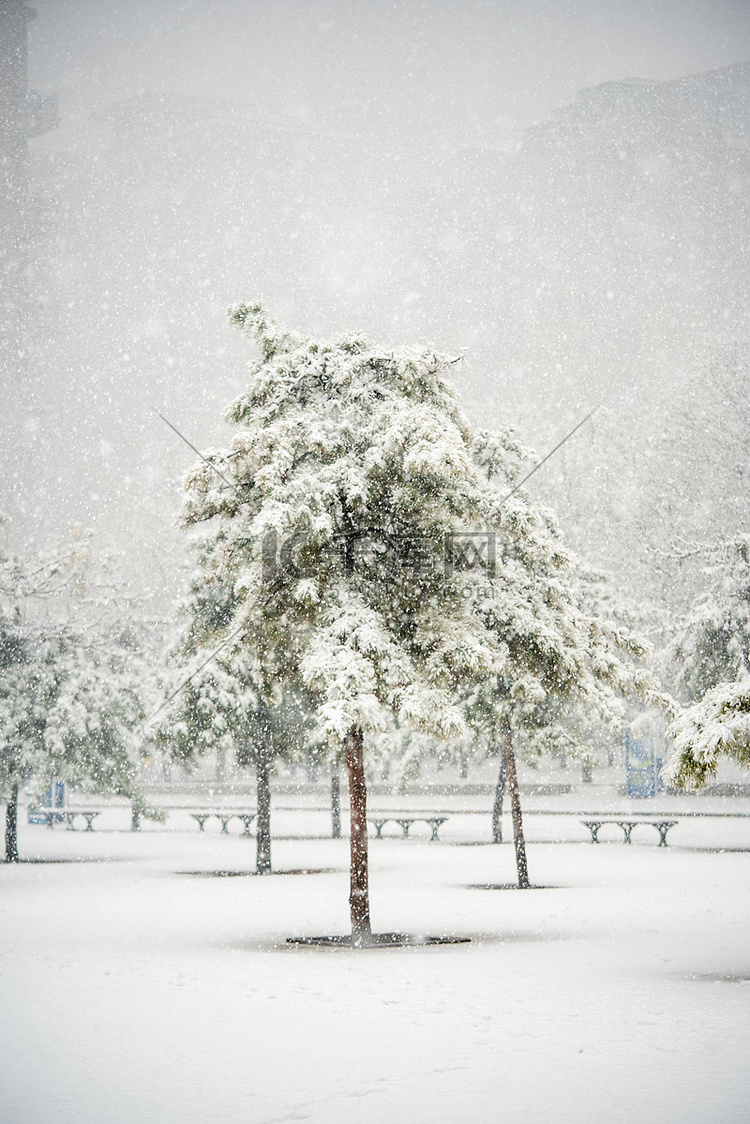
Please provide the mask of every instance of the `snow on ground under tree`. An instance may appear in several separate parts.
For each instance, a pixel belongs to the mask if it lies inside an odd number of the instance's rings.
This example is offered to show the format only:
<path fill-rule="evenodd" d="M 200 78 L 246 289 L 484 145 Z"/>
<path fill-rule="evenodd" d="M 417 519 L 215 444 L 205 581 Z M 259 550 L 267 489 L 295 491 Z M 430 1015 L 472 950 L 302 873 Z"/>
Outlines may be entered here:
<path fill-rule="evenodd" d="M 523 892 L 469 888 L 473 885 L 514 881 L 513 845 L 457 845 L 398 840 L 372 841 L 372 904 L 375 929 L 471 935 L 471 944 L 390 950 L 296 949 L 284 945 L 286 936 L 347 931 L 347 840 L 282 840 L 273 845 L 278 869 L 317 868 L 333 873 L 217 878 L 195 872 L 253 870 L 255 841 L 198 832 L 77 833 L 22 825 L 21 852 L 52 861 L 0 866 L 0 1102 L 4 1124 L 204 1124 L 273 1124 L 284 1121 L 435 1124 L 657 1122 L 746 1121 L 750 1089 L 745 1053 L 750 1030 L 750 952 L 747 936 L 750 878 L 750 818 L 681 821 L 664 850 L 644 827 L 632 844 L 551 843 L 561 824 L 540 818 L 529 822 L 531 880 L 550 888 Z"/>

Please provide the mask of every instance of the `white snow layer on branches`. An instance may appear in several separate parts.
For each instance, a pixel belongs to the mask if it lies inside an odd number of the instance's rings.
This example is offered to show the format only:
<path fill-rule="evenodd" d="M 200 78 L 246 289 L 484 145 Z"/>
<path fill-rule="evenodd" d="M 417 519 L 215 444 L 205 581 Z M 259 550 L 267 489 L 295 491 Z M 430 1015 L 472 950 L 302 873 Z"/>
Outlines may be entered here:
<path fill-rule="evenodd" d="M 21 783 L 32 793 L 42 791 L 52 778 L 63 779 L 87 791 L 133 794 L 138 747 L 134 731 L 143 715 L 137 671 L 140 665 L 130 648 L 111 644 L 111 637 L 96 637 L 79 622 L 73 623 L 64 617 L 64 600 L 57 591 L 53 604 L 60 611 L 50 617 L 40 614 L 36 600 L 48 593 L 50 575 L 64 572 L 66 559 L 56 556 L 53 563 L 39 567 L 36 581 L 21 562 L 0 557 L 0 796 Z"/>
<path fill-rule="evenodd" d="M 692 788 L 702 787 L 716 772 L 721 755 L 733 757 L 743 765 L 750 765 L 750 677 L 746 676 L 734 683 L 722 684 L 708 691 L 703 700 L 684 709 L 668 728 L 668 735 L 674 741 L 674 752 L 664 772 L 666 779 L 681 786 Z"/>
<path fill-rule="evenodd" d="M 280 677 L 299 675 L 319 699 L 319 718 L 329 740 L 340 740 L 353 725 L 382 731 L 390 713 L 442 737 L 463 734 L 465 722 L 456 698 L 479 681 L 507 699 L 536 702 L 553 695 L 585 694 L 598 682 L 617 690 L 659 693 L 658 685 L 638 663 L 647 648 L 626 630 L 582 613 L 573 591 L 570 560 L 548 512 L 530 504 L 522 491 L 506 498 L 521 472 L 525 454 L 509 432 L 473 434 L 459 410 L 455 391 L 444 376 L 454 360 L 426 348 L 380 349 L 356 333 L 319 341 L 284 331 L 256 304 L 230 310 L 231 319 L 260 345 L 260 357 L 251 365 L 249 386 L 224 415 L 237 431 L 230 450 L 211 454 L 233 486 L 227 488 L 204 462 L 187 479 L 183 524 L 211 524 L 205 566 L 231 586 L 236 602 L 229 628 L 242 621 L 244 640 L 266 654 L 273 648 Z M 497 548 L 494 573 L 486 555 L 477 565 L 446 566 L 446 544 L 460 534 L 492 536 Z"/>

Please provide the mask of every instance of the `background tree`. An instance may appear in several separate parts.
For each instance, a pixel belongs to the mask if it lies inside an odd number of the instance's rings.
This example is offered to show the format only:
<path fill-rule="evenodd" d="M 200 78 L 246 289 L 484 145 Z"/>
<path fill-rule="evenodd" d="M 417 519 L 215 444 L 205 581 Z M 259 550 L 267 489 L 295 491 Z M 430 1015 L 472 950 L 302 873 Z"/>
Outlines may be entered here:
<path fill-rule="evenodd" d="M 480 431 L 473 442 L 472 455 L 486 482 L 482 495 L 480 518 L 491 537 L 495 556 L 461 575 L 468 607 L 492 638 L 497 652 L 492 678 L 480 681 L 467 706 L 471 723 L 489 733 L 490 743 L 502 745 L 504 769 L 510 795 L 519 888 L 528 888 L 529 879 L 514 747 L 520 735 L 531 746 L 541 737 L 554 744 L 554 737 L 572 737 L 564 730 L 578 706 L 602 712 L 614 693 L 652 698 L 668 705 L 654 677 L 641 663 L 649 653 L 649 645 L 619 621 L 598 615 L 583 595 L 571 556 L 564 549 L 551 512 L 532 506 L 520 489 L 518 478 L 524 454 L 508 431 L 496 434 Z"/>
<path fill-rule="evenodd" d="M 723 683 L 709 690 L 704 698 L 681 711 L 673 720 L 667 732 L 674 744 L 673 753 L 663 773 L 667 782 L 689 789 L 698 789 L 705 786 L 709 778 L 715 777 L 722 755 L 731 758 L 746 766 L 750 766 L 750 677 L 746 676 L 732 683 Z"/>
<path fill-rule="evenodd" d="M 6 800 L 6 861 L 18 861 L 17 814 L 19 789 L 25 785 L 32 796 L 38 796 L 55 780 L 63 780 L 87 792 L 118 794 L 132 798 L 136 792 L 138 745 L 133 732 L 143 715 L 139 687 L 132 669 L 127 635 L 114 636 L 85 626 L 79 613 L 69 611 L 65 596 L 72 588 L 77 603 L 76 579 L 79 575 L 68 554 L 54 552 L 30 569 L 17 560 L 0 556 L 0 791 Z"/>
<path fill-rule="evenodd" d="M 682 694 L 690 701 L 697 701 L 710 689 L 724 682 L 733 682 L 750 674 L 750 536 L 743 535 L 702 548 L 702 586 L 668 652 L 670 669 Z"/>
<path fill-rule="evenodd" d="M 259 875 L 271 873 L 271 775 L 276 759 L 299 760 L 304 754 L 307 710 L 299 691 L 282 691 L 271 662 L 261 666 L 250 650 L 226 647 L 183 684 L 184 677 L 205 643 L 215 644 L 227 635 L 236 604 L 231 587 L 209 571 L 210 549 L 199 550 L 199 564 L 182 610 L 187 619 L 185 630 L 168 657 L 172 679 L 166 683 L 168 695 L 181 686 L 174 700 L 164 709 L 153 732 L 160 745 L 185 766 L 207 753 L 232 756 L 239 767 L 255 767 L 257 806 L 256 830 L 257 844 L 256 870 Z"/>
<path fill-rule="evenodd" d="M 674 750 L 663 775 L 671 782 L 685 788 L 701 788 L 716 773 L 722 756 L 733 758 L 743 765 L 750 765 L 750 536 L 742 535 L 703 549 L 703 589 L 695 600 L 685 623 L 669 650 L 670 663 L 679 688 L 690 704 L 673 721 L 667 732 L 674 742 Z"/>

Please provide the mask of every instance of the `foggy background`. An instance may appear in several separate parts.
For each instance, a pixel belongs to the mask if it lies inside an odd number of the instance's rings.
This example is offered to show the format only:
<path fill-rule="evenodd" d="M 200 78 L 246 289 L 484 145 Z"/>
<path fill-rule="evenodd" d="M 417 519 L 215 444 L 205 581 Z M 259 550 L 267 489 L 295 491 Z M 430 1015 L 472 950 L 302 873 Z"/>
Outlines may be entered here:
<path fill-rule="evenodd" d="M 599 412 L 529 484 L 533 496 L 555 508 L 571 545 L 638 593 L 679 603 L 688 585 L 658 557 L 674 538 L 691 543 L 747 530 L 745 486 L 750 457 L 747 383 L 750 115 L 750 6 L 744 2 L 564 2 L 289 0 L 142 3 L 125 0 L 39 0 L 29 27 L 29 86 L 58 98 L 59 123 L 30 142 L 31 229 L 23 267 L 25 355 L 2 375 L 2 544 L 15 549 L 67 539 L 75 522 L 92 529 L 101 548 L 116 548 L 134 579 L 166 605 L 181 591 L 184 544 L 172 525 L 180 505 L 180 477 L 196 458 L 150 410 L 154 405 L 202 450 L 228 440 L 220 411 L 242 388 L 252 347 L 226 324 L 227 305 L 260 297 L 288 327 L 318 335 L 360 328 L 384 346 L 428 341 L 466 361 L 454 368 L 465 408 L 475 422 L 516 426 L 522 440 L 544 454 L 595 405 Z"/>

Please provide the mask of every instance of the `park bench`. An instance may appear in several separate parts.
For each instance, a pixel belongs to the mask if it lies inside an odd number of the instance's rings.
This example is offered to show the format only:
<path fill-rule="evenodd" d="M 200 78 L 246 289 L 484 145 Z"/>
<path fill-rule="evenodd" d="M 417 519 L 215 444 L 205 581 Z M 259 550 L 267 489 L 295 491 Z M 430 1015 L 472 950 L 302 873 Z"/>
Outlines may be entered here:
<path fill-rule="evenodd" d="M 100 810 L 92 810 L 57 808 L 39 808 L 34 810 L 34 814 L 42 816 L 49 828 L 53 828 L 55 823 L 66 822 L 68 830 L 75 830 L 74 823 L 76 816 L 82 816 L 86 822 L 85 831 L 94 831 L 93 821 L 100 814 Z"/>
<path fill-rule="evenodd" d="M 223 811 L 199 812 L 190 813 L 191 817 L 198 822 L 199 831 L 203 832 L 205 829 L 205 824 L 207 820 L 213 817 L 218 819 L 221 824 L 221 833 L 229 834 L 228 828 L 230 822 L 233 818 L 237 818 L 241 820 L 244 826 L 243 835 L 251 835 L 250 826 L 252 822 L 256 817 L 257 813 L 243 810 L 229 812 Z"/>
<path fill-rule="evenodd" d="M 387 822 L 396 822 L 402 829 L 403 837 L 407 838 L 412 824 L 416 822 L 424 822 L 431 828 L 431 841 L 437 841 L 439 828 L 446 820 L 448 816 L 435 816 L 415 814 L 404 815 L 399 813 L 394 815 L 368 817 L 368 821 L 372 824 L 376 833 L 376 838 L 382 838 L 382 829 Z"/>
<path fill-rule="evenodd" d="M 639 824 L 645 824 L 656 828 L 660 837 L 659 846 L 667 846 L 667 833 L 671 827 L 675 826 L 678 821 L 674 820 L 651 820 L 641 819 L 637 820 L 621 819 L 609 819 L 603 818 L 595 820 L 584 820 L 580 822 L 590 830 L 592 843 L 599 843 L 598 834 L 601 827 L 608 824 L 615 824 L 622 829 L 624 836 L 624 842 L 630 844 L 633 828 Z"/>

